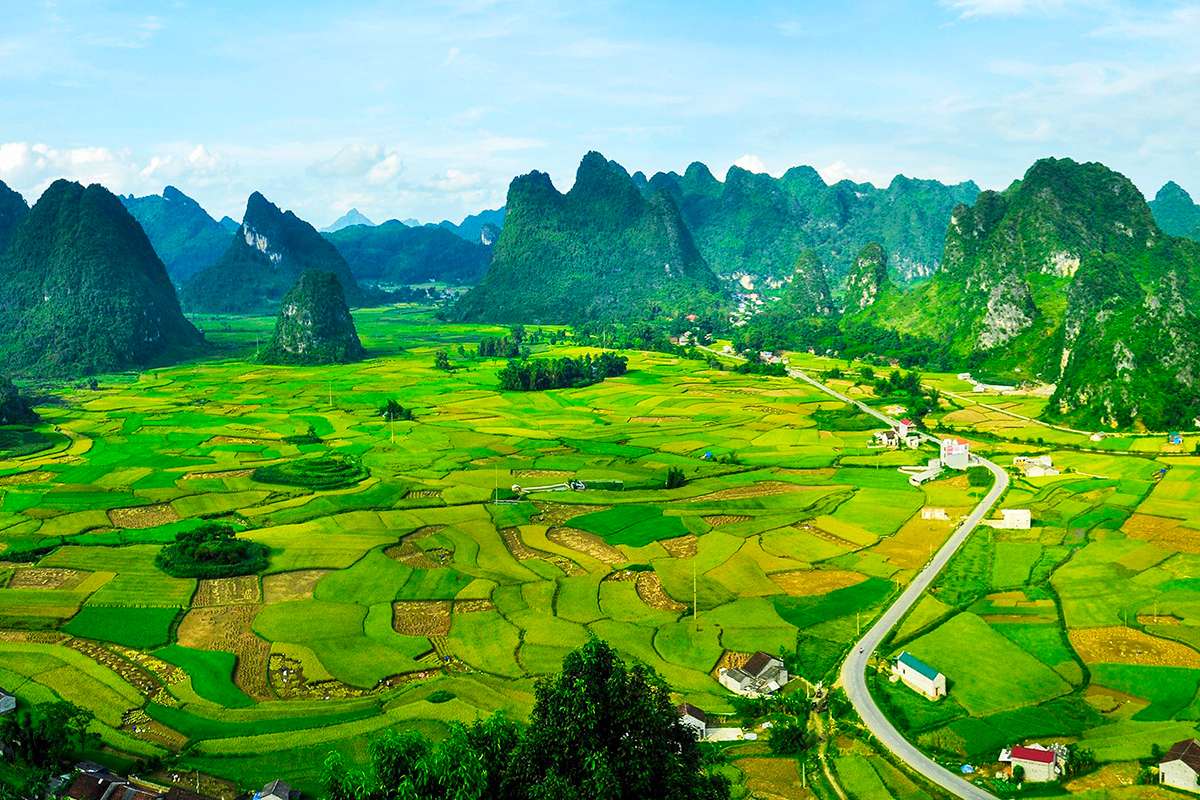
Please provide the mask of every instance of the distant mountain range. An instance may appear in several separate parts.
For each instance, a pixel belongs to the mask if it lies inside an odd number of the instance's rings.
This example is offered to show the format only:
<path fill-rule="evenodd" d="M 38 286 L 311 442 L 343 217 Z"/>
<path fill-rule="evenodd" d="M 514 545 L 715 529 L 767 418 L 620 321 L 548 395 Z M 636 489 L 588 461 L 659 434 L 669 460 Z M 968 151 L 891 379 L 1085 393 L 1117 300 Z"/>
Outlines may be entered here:
<path fill-rule="evenodd" d="M 840 282 L 848 272 L 856 254 L 870 241 L 883 245 L 894 279 L 905 283 L 927 277 L 938 269 L 947 223 L 956 204 L 973 201 L 980 191 L 973 181 L 951 185 L 897 176 L 886 189 L 845 180 L 828 186 L 812 166 L 793 167 L 779 178 L 731 166 L 721 184 L 703 163 L 695 162 L 681 176 L 674 172 L 660 173 L 640 182 L 644 192 L 663 191 L 675 198 L 700 250 L 716 272 L 723 276 L 747 275 L 757 279 L 785 279 L 802 249 L 815 252 L 834 285 Z"/>
<path fill-rule="evenodd" d="M 194 200 L 173 186 L 166 186 L 161 194 L 138 197 L 131 195 L 122 196 L 121 201 L 138 222 L 146 233 L 174 283 L 181 285 L 189 280 L 197 273 L 214 264 L 229 247 L 232 232 L 213 218 Z"/>
<path fill-rule="evenodd" d="M 457 225 L 447 220 L 442 221 L 438 226 L 468 241 L 489 246 L 494 245 L 504 224 L 506 209 L 502 207 L 494 210 L 486 210 L 466 217 Z"/>
<path fill-rule="evenodd" d="M 333 233 L 347 227 L 358 225 L 365 226 L 373 226 L 376 224 L 364 215 L 356 208 L 352 208 L 327 227 L 321 229 L 321 233 Z"/>
<path fill-rule="evenodd" d="M 354 225 L 326 235 L 345 259 L 356 279 L 362 282 L 384 286 L 398 286 L 430 281 L 462 285 L 473 285 L 481 280 L 491 259 L 491 247 L 461 238 L 442 227 L 430 225 L 409 227 L 395 219 L 378 226 Z"/>
<path fill-rule="evenodd" d="M 304 271 L 313 270 L 334 273 L 342 284 L 347 302 L 355 306 L 362 302 L 362 293 L 346 262 L 337 249 L 310 225 L 289 211 L 284 212 L 256 191 L 249 197 L 243 221 L 221 258 L 213 265 L 195 275 L 184 287 L 181 296 L 186 308 L 192 311 L 228 313 L 259 313 L 276 310 L 284 296 L 295 284 Z"/>
<path fill-rule="evenodd" d="M 0 361 L 7 371 L 34 376 L 69 377 L 115 371 L 162 363 L 198 351 L 203 338 L 181 313 L 178 299 L 164 267 L 141 227 L 117 197 L 99 185 L 87 186 L 61 180 L 53 183 L 10 233 L 8 246 L 0 256 Z M 10 196 L 0 191 L 8 199 L 9 219 L 15 206 Z"/>
<path fill-rule="evenodd" d="M 536 171 L 514 179 L 509 189 L 503 229 L 496 244 L 491 265 L 482 283 L 462 297 L 453 314 L 462 319 L 513 322 L 582 322 L 592 320 L 645 320 L 688 313 L 711 313 L 722 304 L 720 284 L 694 242 L 673 198 L 662 191 L 645 195 L 620 165 L 593 151 L 582 158 L 572 190 L 562 195 L 546 174 Z"/>

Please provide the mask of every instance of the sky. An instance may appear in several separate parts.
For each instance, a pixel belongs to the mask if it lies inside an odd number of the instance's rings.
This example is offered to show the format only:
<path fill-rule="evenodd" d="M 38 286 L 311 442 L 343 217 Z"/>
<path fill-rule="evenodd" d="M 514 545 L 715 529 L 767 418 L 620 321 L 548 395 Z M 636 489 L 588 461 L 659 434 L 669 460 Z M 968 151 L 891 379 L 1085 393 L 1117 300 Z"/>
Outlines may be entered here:
<path fill-rule="evenodd" d="M 198 200 L 215 216 L 241 217 L 248 194 L 255 190 L 321 227 L 354 206 L 377 222 L 392 218 L 434 221 L 501 206 L 511 177 L 539 168 L 565 191 L 584 152 L 596 149 L 633 171 L 682 170 L 699 159 L 720 178 L 731 164 L 778 175 L 793 165 L 812 164 L 829 183 L 844 178 L 885 185 L 896 173 L 1004 188 L 1040 156 L 1098 160 L 1125 174 L 1149 195 L 1171 178 L 1200 198 L 1200 1 L 1018 0 L 715 2 L 480 0 L 399 3 L 199 0 L 0 0 L 0 178 L 33 202 L 56 177 L 101 183 L 117 193 L 151 194 L 171 183 Z"/>

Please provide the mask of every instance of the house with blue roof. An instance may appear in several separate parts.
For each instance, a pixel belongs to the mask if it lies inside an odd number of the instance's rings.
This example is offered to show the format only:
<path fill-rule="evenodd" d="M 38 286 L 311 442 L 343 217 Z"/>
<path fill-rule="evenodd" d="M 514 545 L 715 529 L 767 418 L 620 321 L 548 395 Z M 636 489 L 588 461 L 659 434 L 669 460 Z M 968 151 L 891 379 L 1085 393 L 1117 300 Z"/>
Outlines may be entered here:
<path fill-rule="evenodd" d="M 897 658 L 893 666 L 893 680 L 899 680 L 912 689 L 932 700 L 937 700 L 947 695 L 947 684 L 945 675 L 904 650 Z"/>

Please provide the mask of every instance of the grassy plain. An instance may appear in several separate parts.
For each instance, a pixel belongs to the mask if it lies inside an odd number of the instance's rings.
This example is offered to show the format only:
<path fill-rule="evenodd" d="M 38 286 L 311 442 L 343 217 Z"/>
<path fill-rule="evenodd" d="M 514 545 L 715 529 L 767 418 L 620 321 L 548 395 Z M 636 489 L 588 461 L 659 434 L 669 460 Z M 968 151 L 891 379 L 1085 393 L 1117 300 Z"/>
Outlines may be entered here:
<path fill-rule="evenodd" d="M 259 366 L 248 357 L 272 324 L 268 319 L 208 318 L 198 320 L 220 352 L 205 360 L 136 375 L 105 376 L 96 390 L 62 386 L 63 404 L 41 408 L 49 448 L 0 456 L 0 555 L 10 560 L 0 571 L 0 679 L 26 703 L 61 696 L 93 710 L 109 755 L 127 758 L 179 754 L 178 764 L 251 786 L 282 775 L 310 790 L 330 749 L 362 760 L 371 734 L 397 725 L 439 735 L 452 720 L 468 721 L 501 708 L 523 718 L 532 704 L 534 682 L 589 636 L 603 636 L 625 655 L 651 664 L 687 700 L 713 713 L 731 712 L 730 696 L 714 679 L 717 664 L 759 649 L 785 653 L 793 670 L 812 680 L 828 679 L 855 634 L 896 592 L 950 532 L 951 522 L 922 522 L 918 510 L 933 502 L 958 514 L 979 495 L 960 478 L 913 488 L 894 468 L 929 456 L 868 450 L 860 419 L 831 413 L 829 398 L 790 379 L 742 376 L 662 354 L 630 353 L 630 374 L 581 389 L 524 394 L 498 392 L 495 375 L 503 362 L 461 354 L 500 329 L 444 324 L 415 309 L 394 308 L 355 313 L 370 359 L 355 365 L 314 368 Z M 203 519 L 221 520 L 272 549 L 266 576 L 231 582 L 174 580 L 153 566 L 158 547 Z M 580 492 L 539 491 L 516 503 L 491 503 L 496 488 L 556 484 L 568 477 L 602 487 Z M 416 420 L 388 424 L 378 411 L 391 398 L 414 410 Z M 432 367 L 438 349 L 447 349 L 457 369 L 449 374 Z M 670 466 L 684 470 L 684 486 L 663 488 Z M 581 348 L 537 346 L 536 354 L 577 355 Z"/>

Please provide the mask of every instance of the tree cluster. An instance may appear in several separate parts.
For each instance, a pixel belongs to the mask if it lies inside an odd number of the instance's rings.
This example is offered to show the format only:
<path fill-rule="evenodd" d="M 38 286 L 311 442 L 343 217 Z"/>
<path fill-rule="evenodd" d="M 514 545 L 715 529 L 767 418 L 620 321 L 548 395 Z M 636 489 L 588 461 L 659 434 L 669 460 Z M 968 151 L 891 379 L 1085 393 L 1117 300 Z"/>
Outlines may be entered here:
<path fill-rule="evenodd" d="M 523 727 L 500 713 L 469 725 L 453 724 L 447 737 L 436 745 L 416 732 L 384 734 L 372 744 L 370 767 L 366 770 L 351 769 L 336 752 L 325 763 L 324 782 L 327 800 L 556 800 L 560 798 L 593 798 L 597 800 L 728 800 L 730 792 L 729 780 L 709 769 L 694 735 L 680 723 L 666 683 L 651 669 L 642 664 L 626 665 L 606 643 L 593 639 L 566 657 L 560 674 L 538 681 L 530 723 Z"/>
<path fill-rule="evenodd" d="M 269 548 L 260 543 L 238 538 L 230 526 L 208 523 L 191 530 L 177 534 L 175 542 L 162 548 L 156 557 L 156 566 L 174 577 L 208 579 L 254 574 L 265 570 L 268 564 Z"/>
<path fill-rule="evenodd" d="M 617 377 L 627 372 L 627 358 L 610 352 L 604 352 L 593 358 L 590 353 L 578 358 L 565 357 L 548 359 L 512 360 L 498 372 L 500 388 L 506 391 L 541 391 L 551 389 L 581 387 L 597 383 L 608 377 Z"/>
<path fill-rule="evenodd" d="M 518 341 L 510 336 L 501 336 L 497 337 L 483 337 L 480 341 L 477 352 L 478 357 L 495 357 L 513 359 L 518 358 L 521 354 L 521 347 Z"/>
<path fill-rule="evenodd" d="M 413 409 L 404 407 L 400 403 L 393 399 L 389 399 L 385 405 L 380 411 L 380 415 L 388 422 L 403 421 L 410 421 L 414 419 Z"/>
<path fill-rule="evenodd" d="M 0 769 L 0 798 L 8 788 L 12 797 L 40 797 L 44 793 L 46 781 L 95 743 L 96 735 L 88 730 L 94 718 L 91 712 L 78 708 L 66 701 L 39 705 L 34 708 L 20 708 L 15 712 L 0 718 L 0 742 L 11 748 L 11 756 Z M 16 779 L 21 776 L 16 786 L 5 785 L 4 777 Z"/>

